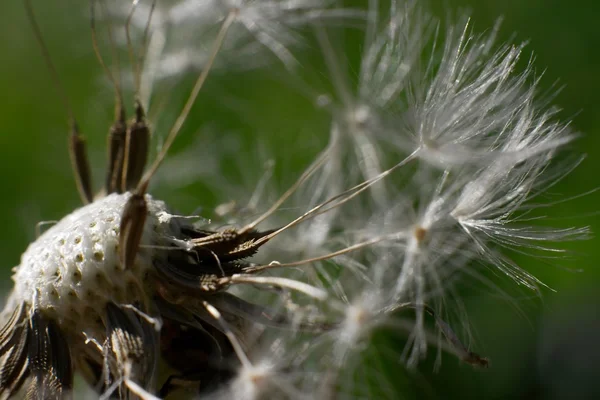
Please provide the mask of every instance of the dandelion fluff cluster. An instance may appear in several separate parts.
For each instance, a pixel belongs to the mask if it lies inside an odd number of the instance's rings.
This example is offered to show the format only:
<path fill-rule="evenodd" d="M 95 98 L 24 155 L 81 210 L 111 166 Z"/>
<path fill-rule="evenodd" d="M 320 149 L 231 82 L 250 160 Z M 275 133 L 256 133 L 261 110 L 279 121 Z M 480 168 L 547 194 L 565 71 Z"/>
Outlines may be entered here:
<path fill-rule="evenodd" d="M 369 374 L 383 374 L 367 361 L 376 331 L 383 329 L 406 341 L 403 351 L 393 354 L 408 367 L 416 367 L 431 344 L 474 366 L 487 366 L 488 360 L 471 350 L 466 331 L 455 329 L 450 319 L 468 325 L 455 283 L 467 278 L 489 288 L 482 265 L 535 292 L 543 284 L 509 257 L 508 250 L 554 255 L 554 243 L 587 237 L 587 228 L 551 229 L 530 216 L 538 196 L 571 169 L 554 166 L 557 152 L 576 136 L 537 93 L 537 79 L 531 67 L 517 69 L 524 45 L 496 44 L 497 26 L 483 34 L 474 34 L 467 16 L 443 24 L 427 14 L 416 1 L 371 2 L 367 9 L 339 8 L 335 2 L 309 0 L 137 1 L 130 3 L 101 2 L 105 11 L 96 23 L 112 24 L 113 46 L 143 47 L 143 68 L 135 70 L 136 119 L 127 132 L 143 122 L 141 107 L 150 104 L 154 86 L 188 73 L 202 70 L 200 87 L 210 69 L 267 69 L 279 63 L 291 81 L 302 82 L 304 92 L 314 96 L 315 112 L 325 112 L 329 121 L 326 145 L 287 188 L 277 187 L 273 173 L 279 158 L 250 155 L 238 158 L 241 171 L 258 171 L 250 190 L 225 180 L 219 170 L 218 157 L 237 153 L 228 136 L 192 146 L 144 175 L 130 177 L 127 163 L 137 163 L 136 155 L 119 165 L 124 174 L 109 175 L 102 193 L 46 231 L 25 252 L 13 275 L 15 285 L 6 303 L 0 337 L 0 397 L 72 398 L 73 376 L 79 373 L 100 398 L 159 398 L 256 399 L 354 398 L 370 394 Z M 199 215 L 182 216 L 145 192 L 150 178 L 158 187 L 201 179 L 219 196 L 220 205 Z M 355 82 L 347 76 L 342 48 L 332 41 L 330 30 L 360 25 L 365 39 Z M 332 93 L 315 90 L 300 71 L 307 66 L 301 58 L 310 43 L 320 49 Z M 163 141 L 171 140 L 164 132 L 151 132 Z M 122 33 L 115 21 L 127 22 Z M 219 143 L 229 142 L 220 155 Z"/>

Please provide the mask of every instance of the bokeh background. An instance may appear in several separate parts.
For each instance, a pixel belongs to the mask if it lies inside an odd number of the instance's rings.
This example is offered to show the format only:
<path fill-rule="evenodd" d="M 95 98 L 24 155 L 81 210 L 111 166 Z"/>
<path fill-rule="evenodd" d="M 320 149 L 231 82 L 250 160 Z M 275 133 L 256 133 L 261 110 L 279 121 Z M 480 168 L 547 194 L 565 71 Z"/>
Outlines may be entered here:
<path fill-rule="evenodd" d="M 392 355 L 385 358 L 381 373 L 391 375 L 395 386 L 394 398 L 444 398 L 539 399 L 600 398 L 600 241 L 595 239 L 563 245 L 572 252 L 566 257 L 549 263 L 521 256 L 518 262 L 548 285 L 539 296 L 521 291 L 512 303 L 480 290 L 467 290 L 464 294 L 477 351 L 491 359 L 491 368 L 479 371 L 446 356 L 439 372 L 433 372 L 435 353 L 415 372 L 402 372 Z M 71 176 L 66 140 L 66 115 L 43 62 L 21 2 L 15 1 L 0 4 L 0 239 L 0 289 L 4 292 L 11 287 L 10 272 L 29 242 L 34 240 L 37 222 L 57 220 L 80 204 Z M 592 191 L 600 185 L 600 3 L 593 0 L 461 0 L 431 1 L 431 12 L 441 17 L 468 7 L 476 33 L 491 28 L 498 17 L 503 16 L 499 41 L 529 41 L 526 51 L 535 55 L 535 69 L 541 78 L 541 90 L 561 89 L 553 102 L 562 107 L 560 118 L 569 119 L 581 136 L 567 151 L 588 155 L 580 167 L 551 189 L 551 200 L 573 198 L 544 210 L 550 224 L 562 227 L 589 225 L 600 233 L 600 193 Z M 296 149 L 285 157 L 284 167 L 294 172 L 301 171 L 301 163 L 310 158 L 301 152 L 320 141 L 310 135 L 324 131 L 326 116 L 315 116 L 313 103 L 276 79 L 269 79 L 270 71 L 245 75 L 239 72 L 228 75 L 216 73 L 201 96 L 173 152 L 183 151 L 201 131 L 198 127 L 208 123 L 219 131 L 236 132 L 239 157 L 244 157 L 260 143 L 276 154 Z M 71 0 L 47 2 L 33 0 L 42 30 L 90 147 L 96 182 L 101 182 L 106 132 L 112 118 L 112 94 L 92 53 L 85 2 Z M 156 190 L 183 212 L 191 212 L 199 206 L 210 207 L 223 198 L 198 182 L 188 182 Z M 164 113 L 175 113 L 192 79 L 183 75 L 172 89 L 175 99 L 160 110 Z M 354 46 L 356 59 L 361 46 Z M 391 341 L 389 346 L 399 346 L 403 344 Z M 218 155 L 217 148 L 208 151 Z"/>

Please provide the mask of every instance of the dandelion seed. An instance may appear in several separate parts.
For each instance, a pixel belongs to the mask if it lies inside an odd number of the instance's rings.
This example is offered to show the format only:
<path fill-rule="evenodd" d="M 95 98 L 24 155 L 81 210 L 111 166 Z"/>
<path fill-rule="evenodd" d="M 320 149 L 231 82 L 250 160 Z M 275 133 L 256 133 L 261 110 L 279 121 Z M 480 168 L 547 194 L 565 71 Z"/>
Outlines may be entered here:
<path fill-rule="evenodd" d="M 207 55 L 196 47 L 189 48 L 189 40 L 201 39 L 209 44 L 214 26 L 219 24 L 230 14 L 235 14 L 235 22 L 222 53 L 222 61 L 218 65 L 230 68 L 237 66 L 245 69 L 264 66 L 270 53 L 291 70 L 299 67 L 299 62 L 290 48 L 302 45 L 306 41 L 300 30 L 313 24 L 343 24 L 352 19 L 359 20 L 364 17 L 364 11 L 357 9 L 346 9 L 337 7 L 335 1 L 325 0 L 278 1 L 268 0 L 215 0 L 201 2 L 185 0 L 167 4 L 160 4 L 154 12 L 156 20 L 154 30 L 158 33 L 157 42 L 164 43 L 164 37 L 171 39 L 167 52 L 151 58 L 158 63 L 147 67 L 159 78 L 166 78 L 188 70 L 201 68 L 206 64 Z M 136 26 L 143 27 L 147 22 L 150 6 L 139 6 L 140 13 L 133 21 Z M 176 35 L 168 34 L 174 27 L 177 31 Z M 157 43 L 155 48 L 164 49 L 163 45 Z M 125 6 L 122 13 L 127 14 L 128 10 Z"/>

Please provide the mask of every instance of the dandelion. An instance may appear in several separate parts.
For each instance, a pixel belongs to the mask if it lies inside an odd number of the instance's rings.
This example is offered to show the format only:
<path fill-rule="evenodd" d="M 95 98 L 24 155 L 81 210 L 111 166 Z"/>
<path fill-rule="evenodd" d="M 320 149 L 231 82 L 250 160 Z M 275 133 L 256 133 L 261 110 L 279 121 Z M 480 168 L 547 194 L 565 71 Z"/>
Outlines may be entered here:
<path fill-rule="evenodd" d="M 365 10 L 338 9 L 334 3 L 310 0 L 286 1 L 133 2 L 126 5 L 91 1 L 92 46 L 115 92 L 116 116 L 109 133 L 108 166 L 102 190 L 94 195 L 84 140 L 28 0 L 25 7 L 70 119 L 70 151 L 76 183 L 84 205 L 63 217 L 27 247 L 13 273 L 14 286 L 5 304 L 0 331 L 0 397 L 71 398 L 75 376 L 81 376 L 101 399 L 115 398 L 300 399 L 362 396 L 371 390 L 350 378 L 368 376 L 366 358 L 380 329 L 406 339 L 405 349 L 397 357 L 408 367 L 415 368 L 432 344 L 472 366 L 486 367 L 489 361 L 475 352 L 448 320 L 464 311 L 452 285 L 466 276 L 487 283 L 474 266 L 481 264 L 501 272 L 518 283 L 536 291 L 541 282 L 511 259 L 505 250 L 558 253 L 551 243 L 587 238 L 588 228 L 539 228 L 528 214 L 535 206 L 531 201 L 565 174 L 552 169 L 556 153 L 576 136 L 539 100 L 531 67 L 518 74 L 515 68 L 524 46 L 494 46 L 497 29 L 475 36 L 466 17 L 445 28 L 412 1 L 392 1 L 386 14 L 375 1 Z M 234 184 L 218 171 L 219 158 L 239 151 L 231 141 L 221 154 L 201 141 L 170 159 L 167 153 L 190 117 L 193 105 L 213 69 L 230 67 L 233 56 L 254 69 L 267 66 L 259 56 L 266 48 L 294 79 L 299 79 L 299 50 L 312 32 L 321 49 L 335 92 L 318 94 L 317 104 L 331 113 L 327 144 L 287 187 L 276 183 L 278 155 L 239 158 L 242 175 L 257 177 L 250 188 Z M 154 83 L 199 68 L 200 72 L 184 106 L 166 134 L 146 116 Z M 220 205 L 199 215 L 182 215 L 151 193 L 151 183 L 172 187 L 201 178 L 219 194 Z M 348 80 L 328 28 L 364 23 L 366 37 L 357 85 Z M 121 44 L 128 51 L 133 75 L 134 118 L 127 122 L 123 91 L 129 87 L 117 58 Z M 114 65 L 109 64 L 100 50 L 98 24 L 105 24 Z M 154 134 L 162 138 L 156 156 L 149 162 Z M 227 142 L 214 133 L 210 143 Z M 101 5 L 103 20 L 94 14 Z"/>

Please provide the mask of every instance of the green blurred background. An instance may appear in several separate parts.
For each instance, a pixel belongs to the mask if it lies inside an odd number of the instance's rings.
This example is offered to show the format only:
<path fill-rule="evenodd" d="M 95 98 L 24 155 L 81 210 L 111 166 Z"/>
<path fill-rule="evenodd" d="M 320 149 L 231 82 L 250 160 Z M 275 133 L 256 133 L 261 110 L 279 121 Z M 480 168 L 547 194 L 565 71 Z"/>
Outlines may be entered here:
<path fill-rule="evenodd" d="M 461 398 L 526 399 L 600 398 L 600 287 L 600 242 L 594 240 L 564 245 L 573 252 L 563 260 L 553 260 L 552 265 L 523 257 L 518 261 L 549 286 L 539 297 L 523 292 L 515 300 L 518 310 L 499 297 L 476 291 L 466 291 L 465 299 L 474 335 L 473 348 L 491 359 L 491 369 L 477 371 L 447 356 L 439 373 L 432 372 L 434 355 L 415 373 L 404 379 L 395 379 L 397 398 Z M 3 256 L 1 287 L 6 290 L 11 287 L 10 268 L 18 264 L 20 255 L 35 235 L 36 222 L 59 219 L 80 203 L 72 181 L 66 144 L 65 113 L 52 84 L 20 2 L 14 1 L 0 4 L 0 130 L 0 178 L 3 186 L 0 201 L 0 252 Z M 474 30 L 480 32 L 490 28 L 499 16 L 504 16 L 500 40 L 529 41 L 526 51 L 534 53 L 536 71 L 544 74 L 540 84 L 547 89 L 564 86 L 553 102 L 562 107 L 561 118 L 572 119 L 572 126 L 583 135 L 569 150 L 589 155 L 581 166 L 551 190 L 553 200 L 576 196 L 600 187 L 600 5 L 598 1 L 531 0 L 448 0 L 431 2 L 433 12 L 439 16 L 468 7 L 472 12 Z M 272 80 L 264 72 L 229 76 L 216 74 L 203 93 L 174 152 L 183 149 L 203 122 L 213 123 L 219 128 L 240 133 L 242 150 L 251 151 L 259 141 L 272 150 L 285 149 L 287 143 L 304 143 L 303 138 L 326 127 L 326 117 L 311 118 L 314 108 L 310 102 Z M 85 2 L 70 0 L 48 2 L 34 1 L 39 22 L 83 130 L 88 136 L 96 182 L 100 182 L 104 157 L 105 134 L 112 118 L 112 95 L 91 52 Z M 545 210 L 552 225 L 563 227 L 590 225 L 595 232 L 600 231 L 600 193 L 593 192 Z M 165 192 L 163 196 L 187 213 L 201 205 L 215 205 L 219 194 L 209 192 L 200 182 Z M 311 157 L 295 153 L 283 164 L 293 171 L 300 171 L 299 163 Z M 189 87 L 190 79 L 184 77 L 175 89 Z M 170 106 L 164 110 L 173 114 L 178 108 Z"/>

